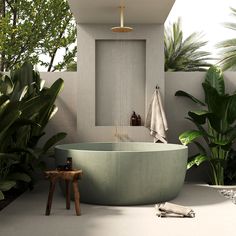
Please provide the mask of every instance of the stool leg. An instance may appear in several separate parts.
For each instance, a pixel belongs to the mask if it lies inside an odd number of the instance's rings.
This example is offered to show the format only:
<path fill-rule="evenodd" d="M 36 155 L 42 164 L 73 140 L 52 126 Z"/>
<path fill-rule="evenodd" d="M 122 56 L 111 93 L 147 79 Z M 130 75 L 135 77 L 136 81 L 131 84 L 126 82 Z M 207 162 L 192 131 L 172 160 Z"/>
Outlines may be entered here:
<path fill-rule="evenodd" d="M 46 212 L 45 215 L 50 215 L 51 207 L 52 203 L 53 195 L 55 188 L 56 180 L 50 180 L 50 186 L 49 191 L 47 204 L 46 208 Z"/>
<path fill-rule="evenodd" d="M 66 188 L 66 209 L 70 209 L 70 183 L 69 185 L 70 181 L 69 180 L 65 180 Z"/>
<path fill-rule="evenodd" d="M 78 188 L 78 179 L 73 179 L 73 183 L 74 197 L 75 205 L 76 215 L 79 216 L 80 214 L 80 196 Z"/>

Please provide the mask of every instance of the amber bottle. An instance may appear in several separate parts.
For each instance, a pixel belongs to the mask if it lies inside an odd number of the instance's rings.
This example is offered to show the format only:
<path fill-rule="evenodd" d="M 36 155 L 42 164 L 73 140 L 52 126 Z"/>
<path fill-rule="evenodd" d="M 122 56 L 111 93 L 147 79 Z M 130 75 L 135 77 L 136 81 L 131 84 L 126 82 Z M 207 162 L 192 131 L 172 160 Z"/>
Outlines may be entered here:
<path fill-rule="evenodd" d="M 139 114 L 137 117 L 137 126 L 141 126 L 141 116 Z"/>
<path fill-rule="evenodd" d="M 133 126 L 137 126 L 137 122 L 138 118 L 134 110 L 130 119 L 130 125 Z"/>

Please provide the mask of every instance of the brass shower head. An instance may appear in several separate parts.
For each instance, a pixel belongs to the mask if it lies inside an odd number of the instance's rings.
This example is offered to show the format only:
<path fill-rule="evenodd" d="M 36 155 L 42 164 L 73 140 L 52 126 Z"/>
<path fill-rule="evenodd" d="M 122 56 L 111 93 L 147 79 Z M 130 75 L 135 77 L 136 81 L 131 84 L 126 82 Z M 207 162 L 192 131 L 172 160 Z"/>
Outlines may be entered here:
<path fill-rule="evenodd" d="M 134 29 L 131 27 L 124 26 L 124 9 L 125 7 L 123 6 L 118 7 L 120 8 L 120 26 L 113 27 L 111 28 L 112 32 L 120 32 L 118 33 L 130 32 Z"/>

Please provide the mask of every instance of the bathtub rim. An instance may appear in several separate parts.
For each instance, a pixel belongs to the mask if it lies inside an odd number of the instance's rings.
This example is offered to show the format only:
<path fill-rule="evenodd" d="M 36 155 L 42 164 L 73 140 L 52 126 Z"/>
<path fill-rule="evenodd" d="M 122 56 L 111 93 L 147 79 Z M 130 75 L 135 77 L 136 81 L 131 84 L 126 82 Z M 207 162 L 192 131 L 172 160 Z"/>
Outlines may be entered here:
<path fill-rule="evenodd" d="M 54 149 L 67 151 L 70 150 L 81 152 L 90 152 L 95 153 L 93 152 L 104 153 L 143 153 L 162 152 L 167 152 L 184 150 L 188 150 L 188 146 L 180 144 L 166 143 L 167 144 L 161 143 L 142 142 L 75 142 L 77 143 L 72 143 L 56 145 L 54 148 Z M 124 150 L 126 151 L 118 150 L 96 150 L 82 149 L 68 148 L 64 148 L 68 145 L 85 144 L 122 144 L 122 143 L 141 144 L 148 144 L 165 145 L 170 146 L 168 145 L 179 147 L 175 149 L 171 149 L 153 150 L 148 151 L 146 150 Z"/>

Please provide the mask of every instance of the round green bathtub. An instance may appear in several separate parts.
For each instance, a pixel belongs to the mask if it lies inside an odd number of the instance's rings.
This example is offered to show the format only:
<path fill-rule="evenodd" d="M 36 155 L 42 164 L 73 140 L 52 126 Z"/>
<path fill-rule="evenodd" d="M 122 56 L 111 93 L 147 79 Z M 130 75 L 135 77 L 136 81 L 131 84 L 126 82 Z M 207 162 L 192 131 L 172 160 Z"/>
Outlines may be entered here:
<path fill-rule="evenodd" d="M 73 168 L 81 168 L 84 174 L 83 178 L 79 181 L 79 186 L 81 197 L 81 202 L 87 203 L 109 205 L 126 205 L 149 204 L 171 200 L 177 196 L 184 182 L 187 164 L 188 150 L 186 146 L 174 144 L 163 144 L 139 142 L 129 142 L 125 143 L 80 143 L 60 145 L 55 147 L 56 165 L 63 165 L 67 157 L 72 157 L 73 161 Z"/>

